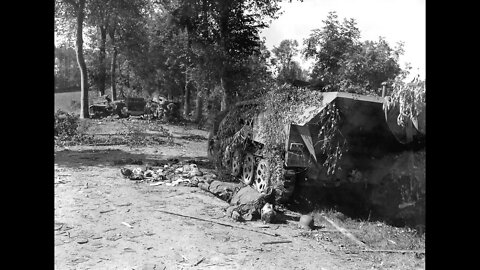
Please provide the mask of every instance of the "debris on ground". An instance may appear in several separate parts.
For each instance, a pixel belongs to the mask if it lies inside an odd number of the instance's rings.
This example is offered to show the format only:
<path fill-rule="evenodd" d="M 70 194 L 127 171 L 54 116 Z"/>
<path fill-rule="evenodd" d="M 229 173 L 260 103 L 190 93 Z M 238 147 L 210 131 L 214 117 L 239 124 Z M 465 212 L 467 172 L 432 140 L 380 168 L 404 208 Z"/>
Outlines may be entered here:
<path fill-rule="evenodd" d="M 126 222 L 122 222 L 122 224 L 130 228 L 133 228 L 133 226 Z"/>
<path fill-rule="evenodd" d="M 213 180 L 216 176 L 208 172 L 202 172 L 194 160 L 184 161 L 180 161 L 177 159 L 169 159 L 165 162 L 163 161 L 151 162 L 144 167 L 126 168 L 128 167 L 121 168 L 121 173 L 124 177 L 134 181 L 140 182 L 144 181 L 151 182 L 150 186 L 154 186 L 163 185 L 172 187 L 180 185 L 184 186 L 197 187 L 214 195 L 230 204 L 226 211 L 226 216 L 236 221 L 251 221 L 261 219 L 264 224 L 274 222 L 277 215 L 273 205 L 269 201 L 271 194 L 262 194 L 250 186 L 246 186 L 242 183 Z"/>
<path fill-rule="evenodd" d="M 309 230 L 314 228 L 314 220 L 312 216 L 310 215 L 303 215 L 300 217 L 299 224 L 301 228 Z"/>
<path fill-rule="evenodd" d="M 78 238 L 76 242 L 79 244 L 84 244 L 88 242 L 88 239 L 84 238 L 80 238 L 79 240 Z"/>
<path fill-rule="evenodd" d="M 264 245 L 273 244 L 288 243 L 292 243 L 292 241 L 288 240 L 282 240 L 278 241 L 273 241 L 263 242 L 260 244 Z"/>
<path fill-rule="evenodd" d="M 204 183 L 209 186 L 212 181 L 211 179 L 212 174 L 205 174 L 192 160 L 185 162 L 180 162 L 177 158 L 172 158 L 165 161 L 160 161 L 150 162 L 144 167 L 129 168 L 125 167 L 121 168 L 120 171 L 123 177 L 135 181 L 139 181 L 156 182 L 150 186 L 153 186 L 165 184 L 167 186 L 175 186 L 179 185 L 196 187 L 200 184 Z M 211 192 L 222 197 L 226 197 L 226 195 L 221 192 L 215 191 Z"/>

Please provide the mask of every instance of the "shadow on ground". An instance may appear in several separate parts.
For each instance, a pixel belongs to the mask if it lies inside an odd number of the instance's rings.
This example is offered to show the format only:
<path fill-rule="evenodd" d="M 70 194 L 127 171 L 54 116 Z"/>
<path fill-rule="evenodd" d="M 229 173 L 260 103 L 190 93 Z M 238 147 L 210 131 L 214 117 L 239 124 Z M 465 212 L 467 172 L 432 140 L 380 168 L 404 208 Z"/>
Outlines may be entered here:
<path fill-rule="evenodd" d="M 339 212 L 346 217 L 356 220 L 373 221 L 377 221 L 384 222 L 390 225 L 398 227 L 408 226 L 423 231 L 425 224 L 424 201 L 419 201 L 417 205 L 401 209 L 394 202 L 394 198 L 390 198 L 392 206 L 387 204 L 381 205 L 372 204 L 370 198 L 373 187 L 362 188 L 354 185 L 345 185 L 338 187 L 306 187 L 297 185 L 291 201 L 287 206 L 290 210 L 304 214 L 310 213 L 314 211 L 332 211 Z"/>
<path fill-rule="evenodd" d="M 63 150 L 55 152 L 54 162 L 56 165 L 77 168 L 86 166 L 111 167 L 121 167 L 127 165 L 148 165 L 155 166 L 155 164 L 168 163 L 175 163 L 175 159 L 180 162 L 183 161 L 195 160 L 195 163 L 200 167 L 210 167 L 210 163 L 204 159 L 206 157 L 192 157 L 170 156 L 162 155 L 154 156 L 156 155 L 137 154 L 128 152 L 118 149 L 94 150 L 91 149 L 87 150 Z"/>

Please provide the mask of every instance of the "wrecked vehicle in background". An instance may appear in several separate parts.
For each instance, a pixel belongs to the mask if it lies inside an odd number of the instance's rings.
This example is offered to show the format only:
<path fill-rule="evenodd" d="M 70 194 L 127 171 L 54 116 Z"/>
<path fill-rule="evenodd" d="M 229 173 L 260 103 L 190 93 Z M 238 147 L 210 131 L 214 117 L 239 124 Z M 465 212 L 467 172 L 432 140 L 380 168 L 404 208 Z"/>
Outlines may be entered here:
<path fill-rule="evenodd" d="M 103 95 L 93 101 L 93 104 L 89 106 L 89 113 L 91 118 L 100 118 L 115 114 L 116 107 L 116 103 L 112 103 L 110 99 L 107 95 Z"/>
<path fill-rule="evenodd" d="M 208 156 L 218 167 L 245 184 L 250 185 L 262 194 L 274 194 L 277 203 L 285 203 L 292 199 L 312 205 L 319 202 L 324 204 L 344 202 L 350 206 L 355 216 L 360 212 L 381 216 L 391 220 L 424 219 L 425 173 L 425 111 L 417 118 L 400 125 L 397 120 L 400 112 L 399 106 L 392 104 L 386 106 L 388 98 L 355 94 L 343 92 L 317 92 L 312 96 L 315 102 L 300 109 L 292 108 L 288 120 L 277 116 L 275 112 L 265 106 L 262 99 L 240 102 L 223 117 L 219 124 L 215 125 L 208 144 Z M 275 133 L 282 134 L 283 145 L 272 152 L 268 142 Z M 277 121 L 276 130 L 272 130 L 271 122 Z M 333 195 L 326 190 L 338 190 Z"/>
<path fill-rule="evenodd" d="M 109 116 L 113 115 L 117 115 L 122 118 L 127 117 L 131 115 L 140 115 L 144 114 L 146 102 L 143 98 L 132 98 L 130 97 L 123 100 L 117 100 L 113 101 L 106 95 L 98 97 L 100 98 L 94 100 L 93 104 L 89 106 L 89 111 L 91 118 L 100 118 Z"/>
<path fill-rule="evenodd" d="M 180 114 L 179 110 L 180 106 L 177 102 L 170 101 L 163 99 L 147 100 L 143 98 L 134 97 L 130 97 L 120 100 L 112 101 L 106 96 L 102 96 L 102 97 L 89 106 L 89 110 L 91 118 L 100 118 L 113 115 L 117 115 L 121 118 L 125 118 L 131 116 L 144 116 L 150 119 L 162 119 L 168 121 L 180 118 Z"/>
<path fill-rule="evenodd" d="M 127 117 L 132 115 L 135 116 L 143 115 L 145 112 L 145 107 L 147 103 L 147 101 L 143 98 L 127 97 L 126 99 L 119 101 L 116 107 L 116 111 L 118 115 L 122 118 Z"/>
<path fill-rule="evenodd" d="M 179 102 L 175 102 L 166 98 L 162 96 L 158 96 L 147 102 L 145 106 L 145 115 L 150 119 L 160 119 L 164 120 L 168 122 L 175 120 L 181 119 L 180 112 L 181 107 Z"/>

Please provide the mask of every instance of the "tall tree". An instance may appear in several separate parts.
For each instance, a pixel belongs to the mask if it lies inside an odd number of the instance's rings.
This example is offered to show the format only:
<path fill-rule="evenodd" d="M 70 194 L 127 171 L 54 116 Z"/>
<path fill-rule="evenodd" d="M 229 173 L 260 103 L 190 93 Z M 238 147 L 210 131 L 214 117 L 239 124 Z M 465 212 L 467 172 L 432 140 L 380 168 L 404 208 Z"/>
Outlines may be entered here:
<path fill-rule="evenodd" d="M 88 80 L 87 67 L 85 61 L 83 49 L 83 29 L 85 17 L 86 9 L 86 0 L 57 0 L 55 3 L 55 11 L 62 14 L 55 14 L 66 17 L 74 16 L 76 20 L 76 54 L 78 65 L 80 70 L 81 84 L 81 99 L 80 118 L 89 118 L 88 93 Z"/>
<path fill-rule="evenodd" d="M 290 40 L 286 39 L 281 41 L 278 47 L 274 46 L 272 52 L 275 56 L 274 60 L 277 70 L 277 79 L 280 84 L 282 84 L 286 82 L 291 83 L 297 80 L 306 80 L 303 75 L 303 71 L 298 62 L 293 60 L 293 57 L 297 56 L 299 51 L 298 46 L 298 42 L 295 40 Z"/>
<path fill-rule="evenodd" d="M 109 51 L 111 60 L 110 67 L 110 81 L 112 89 L 112 98 L 116 99 L 116 92 L 115 77 L 116 63 L 118 52 L 117 40 L 123 37 L 119 36 L 119 31 L 130 31 L 127 29 L 120 29 L 134 25 L 130 21 L 136 21 L 140 23 L 145 23 L 143 19 L 149 9 L 153 8 L 151 1 L 145 0 L 90 0 L 88 8 L 90 11 L 88 23 L 96 28 L 98 36 L 95 38 L 98 42 L 98 69 L 97 87 L 100 95 L 104 95 L 107 83 L 107 51 Z M 106 48 L 110 45 L 110 51 Z M 107 43 L 109 37 L 110 44 Z"/>
<path fill-rule="evenodd" d="M 392 49 L 384 39 L 380 38 L 378 42 L 368 41 L 360 42 L 360 31 L 357 27 L 354 19 L 345 20 L 341 23 L 338 19 L 336 12 L 330 12 L 326 20 L 324 20 L 324 28 L 313 30 L 309 37 L 304 41 L 305 47 L 302 54 L 307 58 L 316 60 L 311 76 L 315 81 L 320 82 L 323 91 L 342 91 L 362 93 L 370 92 L 378 94 L 377 89 L 381 87 L 381 82 L 392 81 L 401 71 L 398 62 L 399 55 L 403 54 L 403 49 L 401 44 L 396 48 Z"/>
<path fill-rule="evenodd" d="M 263 1 L 257 0 L 242 0 L 238 1 L 228 0 L 224 1 L 216 0 L 181 0 L 179 6 L 173 13 L 176 23 L 183 27 L 187 27 L 192 41 L 199 50 L 203 50 L 199 57 L 200 61 L 197 66 L 203 66 L 202 70 L 212 81 L 216 81 L 216 91 L 221 93 L 221 110 L 225 110 L 234 92 L 232 88 L 232 77 L 235 73 L 235 66 L 244 61 L 255 51 L 259 50 L 259 30 L 267 26 L 267 19 L 275 18 L 279 9 L 278 0 Z"/>

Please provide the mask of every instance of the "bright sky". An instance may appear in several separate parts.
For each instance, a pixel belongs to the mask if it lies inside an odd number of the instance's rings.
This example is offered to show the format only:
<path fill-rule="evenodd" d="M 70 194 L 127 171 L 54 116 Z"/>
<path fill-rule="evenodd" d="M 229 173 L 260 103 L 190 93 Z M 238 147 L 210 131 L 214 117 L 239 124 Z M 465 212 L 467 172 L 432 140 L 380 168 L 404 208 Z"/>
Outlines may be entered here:
<path fill-rule="evenodd" d="M 267 47 L 271 50 L 274 46 L 278 46 L 283 39 L 296 39 L 302 47 L 304 39 L 308 37 L 312 29 L 322 28 L 329 11 L 336 11 L 340 20 L 354 18 L 360 31 L 362 40 L 370 40 L 377 41 L 379 36 L 384 37 L 391 47 L 395 47 L 398 41 L 404 42 L 404 55 L 399 59 L 403 68 L 406 61 L 412 65 L 412 75 L 419 74 L 421 78 L 425 79 L 426 27 L 426 7 L 425 0 L 306 0 L 302 2 L 295 0 L 290 3 L 285 0 L 281 4 L 283 12 L 278 19 L 273 21 L 269 28 L 264 30 L 260 35 L 265 37 Z M 302 66 L 307 67 L 309 63 L 303 62 Z"/>

